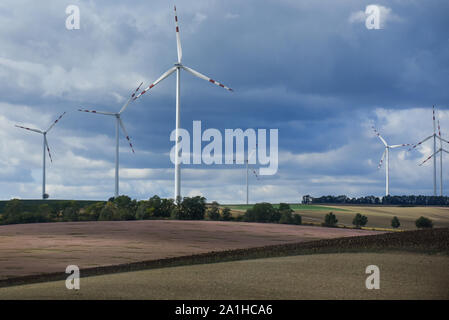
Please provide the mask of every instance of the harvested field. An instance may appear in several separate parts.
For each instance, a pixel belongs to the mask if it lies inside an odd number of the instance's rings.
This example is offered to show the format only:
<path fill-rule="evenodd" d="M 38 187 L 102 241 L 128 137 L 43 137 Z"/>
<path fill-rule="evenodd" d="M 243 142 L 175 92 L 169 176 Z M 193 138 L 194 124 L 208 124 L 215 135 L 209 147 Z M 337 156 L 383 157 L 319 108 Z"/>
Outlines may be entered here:
<path fill-rule="evenodd" d="M 158 269 L 82 278 L 80 290 L 70 291 L 66 289 L 64 281 L 49 282 L 4 288 L 0 288 L 0 299 L 449 299 L 449 257 L 414 253 L 390 252 L 388 253 L 350 253 L 306 255 L 239 261 Z M 367 266 L 375 264 L 380 270 L 380 290 L 367 290 L 365 286 L 366 275 L 365 270 Z"/>
<path fill-rule="evenodd" d="M 316 222 L 320 223 L 324 221 L 324 216 L 331 211 L 336 215 L 340 225 L 352 226 L 352 221 L 356 213 L 360 213 L 368 217 L 368 222 L 367 227 L 384 228 L 391 228 L 391 221 L 394 216 L 398 217 L 401 223 L 400 229 L 407 230 L 411 230 L 416 229 L 415 220 L 422 216 L 429 218 L 433 221 L 435 227 L 449 227 L 449 207 L 443 207 L 424 206 L 414 207 L 381 206 L 345 206 L 333 205 L 332 207 L 345 210 L 336 210 L 320 211 L 315 209 L 309 210 L 306 208 L 295 211 L 302 215 L 304 222 Z"/>
<path fill-rule="evenodd" d="M 220 222 L 202 221 L 147 220 L 143 221 L 93 222 L 50 223 L 0 226 L 0 280 L 23 276 L 64 271 L 67 265 L 72 264 L 78 265 L 81 269 L 130 263 L 146 260 L 154 260 L 184 256 L 209 252 L 302 242 L 314 240 L 375 234 L 377 233 L 369 231 L 286 225 L 254 223 Z"/>

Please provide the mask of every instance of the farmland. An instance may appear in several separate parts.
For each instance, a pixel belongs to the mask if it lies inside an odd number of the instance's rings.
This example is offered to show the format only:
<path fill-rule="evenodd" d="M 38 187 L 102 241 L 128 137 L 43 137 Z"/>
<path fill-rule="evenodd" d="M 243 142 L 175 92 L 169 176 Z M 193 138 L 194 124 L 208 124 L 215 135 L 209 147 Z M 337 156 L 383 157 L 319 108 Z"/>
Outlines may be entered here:
<path fill-rule="evenodd" d="M 154 260 L 217 251 L 290 243 L 349 236 L 375 234 L 371 231 L 300 226 L 273 224 L 233 222 L 157 220 L 145 221 L 119 221 L 52 223 L 13 225 L 0 226 L 0 279 L 60 271 L 70 264 L 74 264 L 82 268 L 114 265 L 145 260 Z"/>
<path fill-rule="evenodd" d="M 327 213 L 332 212 L 337 216 L 340 226 L 352 226 L 352 220 L 356 213 L 360 213 L 368 217 L 368 221 L 367 228 L 391 228 L 391 220 L 394 216 L 398 217 L 401 223 L 400 229 L 405 230 L 411 230 L 416 229 L 415 220 L 421 216 L 424 216 L 431 219 L 436 227 L 449 227 L 449 207 L 429 206 L 403 207 L 398 206 L 374 205 L 313 205 L 291 204 L 292 209 L 303 217 L 303 223 L 319 224 L 324 221 L 324 217 Z M 235 216 L 242 213 L 248 208 L 252 207 L 252 205 L 231 205 L 230 207 Z"/>
<path fill-rule="evenodd" d="M 70 291 L 66 289 L 63 281 L 41 283 L 0 289 L 0 299 L 179 299 L 449 299 L 449 257 L 443 256 L 395 252 L 397 253 L 348 253 L 295 256 L 175 267 L 98 276 L 82 279 L 80 291 Z M 381 290 L 367 290 L 364 285 L 366 277 L 365 272 L 366 265 L 377 264 L 382 271 Z"/>
<path fill-rule="evenodd" d="M 0 299 L 192 299 L 449 299 L 449 229 L 438 229 L 436 230 L 414 231 L 320 240 L 270 246 L 245 250 L 236 250 L 235 255 L 241 255 L 242 259 L 221 262 L 151 268 L 144 270 L 101 275 L 81 278 L 81 290 L 77 291 L 66 290 L 64 281 L 53 281 L 0 288 Z M 381 271 L 380 290 L 367 290 L 365 286 L 365 267 L 375 264 Z M 257 253 L 268 254 L 268 257 L 255 259 Z M 210 257 L 215 256 L 220 259 L 220 253 L 211 253 Z"/>

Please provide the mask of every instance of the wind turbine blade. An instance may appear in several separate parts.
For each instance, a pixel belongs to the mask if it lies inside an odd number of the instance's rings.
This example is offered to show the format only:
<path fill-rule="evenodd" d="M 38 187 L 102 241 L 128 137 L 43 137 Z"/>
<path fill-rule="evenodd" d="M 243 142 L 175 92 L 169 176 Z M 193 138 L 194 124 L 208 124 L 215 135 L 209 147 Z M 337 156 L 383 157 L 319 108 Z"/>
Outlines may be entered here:
<path fill-rule="evenodd" d="M 432 112 L 433 110 L 433 124 L 434 134 L 436 133 L 435 118 L 435 109 L 433 104 L 432 108 L 433 108 Z"/>
<path fill-rule="evenodd" d="M 42 134 L 44 133 L 40 130 L 31 128 L 30 128 L 17 125 L 14 126 L 20 128 L 27 130 Z"/>
<path fill-rule="evenodd" d="M 177 67 L 174 66 L 167 71 L 154 82 L 146 88 L 143 91 L 133 98 L 133 100 L 134 100 L 138 99 L 141 95 L 145 94 L 145 93 L 156 85 L 161 81 L 168 77 L 170 75 L 175 71 L 176 71 Z"/>
<path fill-rule="evenodd" d="M 210 82 L 227 90 L 232 91 L 234 90 L 230 88 L 208 77 L 188 67 L 184 66 L 182 66 L 183 68 L 184 69 L 189 72 L 195 76 Z"/>
<path fill-rule="evenodd" d="M 445 139 L 440 136 L 437 136 L 437 138 L 441 141 L 448 143 L 449 143 L 449 141 Z"/>
<path fill-rule="evenodd" d="M 387 143 L 380 134 L 375 128 L 373 125 L 372 129 L 373 129 L 375 133 L 386 147 L 387 146 L 389 145 Z"/>
<path fill-rule="evenodd" d="M 92 110 L 82 109 L 78 109 L 78 111 L 83 112 L 93 113 L 97 114 L 108 115 L 114 116 L 116 115 L 115 113 L 100 111 Z"/>
<path fill-rule="evenodd" d="M 182 59 L 182 50 L 180 36 L 179 30 L 178 19 L 176 10 L 176 6 L 174 6 L 175 16 L 176 37 L 177 43 L 177 47 L 178 63 L 181 63 Z"/>
<path fill-rule="evenodd" d="M 420 162 L 419 166 L 423 166 L 422 165 L 433 157 L 437 155 L 441 150 L 439 150 L 433 154 L 426 159 L 421 163 Z"/>
<path fill-rule="evenodd" d="M 408 149 L 408 151 L 409 151 L 416 148 L 416 147 L 420 145 L 426 141 L 432 138 L 434 136 L 432 135 L 429 136 L 423 140 L 414 145 L 413 146 L 413 147 Z"/>
<path fill-rule="evenodd" d="M 51 155 L 50 150 L 46 136 L 43 138 L 45 139 L 45 143 L 49 157 L 51 162 L 52 162 L 52 158 Z"/>
<path fill-rule="evenodd" d="M 119 112 L 119 114 L 120 114 L 125 111 L 125 110 L 128 106 L 131 101 L 134 101 L 131 99 L 133 99 L 143 83 L 142 81 L 138 87 L 137 87 L 125 104 L 124 104 Z"/>
<path fill-rule="evenodd" d="M 133 153 L 135 153 L 134 149 L 128 134 L 122 121 L 120 117 L 119 119 L 119 123 L 127 140 L 128 140 L 128 142 L 131 148 Z"/>
<path fill-rule="evenodd" d="M 411 146 L 411 144 L 398 144 L 400 145 L 396 145 L 388 146 L 391 148 L 395 148 L 407 146 Z"/>
<path fill-rule="evenodd" d="M 52 124 L 47 130 L 46 132 L 49 132 L 58 122 L 66 113 L 67 112 L 65 112 L 61 114 Z"/>
<path fill-rule="evenodd" d="M 382 166 L 384 159 L 386 155 L 386 148 L 383 153 L 379 163 L 378 165 L 378 169 L 380 169 Z"/>

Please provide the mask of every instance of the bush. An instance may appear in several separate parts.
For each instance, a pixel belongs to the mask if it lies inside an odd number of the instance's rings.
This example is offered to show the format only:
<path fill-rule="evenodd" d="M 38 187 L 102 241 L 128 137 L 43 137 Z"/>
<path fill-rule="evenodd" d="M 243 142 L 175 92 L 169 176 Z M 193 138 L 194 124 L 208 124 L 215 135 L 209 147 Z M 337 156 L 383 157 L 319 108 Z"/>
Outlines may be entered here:
<path fill-rule="evenodd" d="M 415 221 L 416 227 L 421 229 L 424 228 L 433 228 L 433 222 L 429 219 L 425 217 L 422 216 Z"/>
<path fill-rule="evenodd" d="M 293 210 L 291 208 L 289 204 L 285 203 L 280 203 L 279 206 L 279 210 L 280 212 L 284 211 L 288 211 L 293 212 Z"/>
<path fill-rule="evenodd" d="M 222 209 L 222 220 L 225 221 L 231 221 L 233 219 L 230 208 L 226 207 Z"/>
<path fill-rule="evenodd" d="M 113 202 L 109 201 L 108 201 L 104 207 L 102 209 L 99 216 L 99 220 L 104 221 L 109 221 L 116 220 L 118 216 L 118 211 L 116 207 Z"/>
<path fill-rule="evenodd" d="M 80 215 L 80 220 L 95 221 L 99 220 L 99 217 L 102 210 L 105 205 L 105 203 L 103 202 L 98 202 L 100 203 L 95 203 L 90 205 L 84 210 L 84 214 L 82 215 Z"/>
<path fill-rule="evenodd" d="M 63 221 L 68 222 L 74 221 L 78 221 L 79 219 L 79 209 L 75 207 L 65 207 L 62 213 L 63 219 Z"/>
<path fill-rule="evenodd" d="M 289 210 L 284 210 L 280 212 L 281 216 L 279 220 L 279 223 L 284 224 L 293 224 L 293 219 L 292 212 Z"/>
<path fill-rule="evenodd" d="M 401 227 L 400 226 L 400 222 L 399 219 L 395 216 L 394 216 L 391 222 L 391 226 L 396 229 L 397 228 Z"/>
<path fill-rule="evenodd" d="M 325 216 L 323 226 L 331 227 L 335 227 L 338 222 L 338 221 L 335 215 L 331 212 Z"/>
<path fill-rule="evenodd" d="M 220 220 L 220 215 L 219 206 L 218 202 L 214 201 L 207 210 L 207 215 L 210 220 L 214 220 L 216 221 Z"/>
<path fill-rule="evenodd" d="M 303 224 L 302 223 L 302 216 L 298 214 L 293 214 L 293 220 L 292 224 L 299 225 Z"/>
<path fill-rule="evenodd" d="M 356 228 L 359 228 L 366 225 L 368 221 L 368 218 L 366 216 L 362 215 L 359 213 L 357 213 L 353 220 L 352 224 L 356 226 Z"/>
<path fill-rule="evenodd" d="M 279 211 L 274 208 L 270 203 L 262 202 L 264 203 L 258 203 L 253 206 L 253 208 L 248 209 L 244 215 L 244 221 L 251 222 L 278 222 L 280 219 L 280 215 Z"/>

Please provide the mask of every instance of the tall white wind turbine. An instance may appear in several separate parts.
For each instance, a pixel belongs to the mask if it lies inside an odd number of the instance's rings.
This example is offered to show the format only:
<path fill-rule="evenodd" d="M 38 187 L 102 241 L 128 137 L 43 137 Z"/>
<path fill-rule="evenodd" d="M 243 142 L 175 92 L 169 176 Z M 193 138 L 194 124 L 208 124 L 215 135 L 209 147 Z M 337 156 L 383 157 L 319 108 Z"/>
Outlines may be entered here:
<path fill-rule="evenodd" d="M 442 146 L 442 141 L 448 142 L 446 140 L 441 137 L 441 132 L 439 120 L 438 121 L 438 137 L 440 145 L 439 149 L 434 153 L 427 158 L 421 163 L 418 165 L 422 166 L 425 163 L 432 158 L 435 160 L 438 153 L 440 153 L 440 196 L 443 196 L 443 152 L 449 153 L 449 151 L 445 150 Z"/>
<path fill-rule="evenodd" d="M 129 136 L 121 119 L 121 114 L 125 111 L 129 104 L 133 99 L 143 83 L 141 83 L 138 87 L 132 94 L 126 102 L 122 107 L 119 112 L 114 113 L 101 111 L 83 109 L 79 109 L 78 111 L 104 115 L 116 117 L 116 142 L 115 165 L 115 191 L 114 193 L 115 197 L 119 197 L 119 133 L 120 129 L 119 128 L 120 126 L 130 146 L 133 153 L 134 153 L 134 149 Z"/>
<path fill-rule="evenodd" d="M 427 137 L 410 148 L 409 151 L 416 148 L 418 146 L 430 139 L 433 138 L 433 155 L 437 153 L 436 146 L 436 140 L 439 139 L 441 143 L 441 141 L 443 141 L 449 143 L 448 141 L 442 138 L 440 137 L 442 136 L 437 135 L 436 131 L 435 110 L 434 105 L 433 108 L 433 130 L 434 128 L 433 134 Z M 433 176 L 434 192 L 434 196 L 437 196 L 437 192 L 436 171 L 436 157 L 433 157 Z"/>
<path fill-rule="evenodd" d="M 385 193 L 387 197 L 389 194 L 389 150 L 392 149 L 407 146 L 411 144 L 408 144 L 389 145 L 376 129 L 372 127 L 375 133 L 379 138 L 384 145 L 385 149 L 383 153 L 380 161 L 378 167 L 380 169 L 382 165 L 385 158 L 386 159 L 385 163 L 386 177 L 386 191 Z"/>
<path fill-rule="evenodd" d="M 178 59 L 174 66 L 159 77 L 156 81 L 151 84 L 133 99 L 135 100 L 166 78 L 176 71 L 176 135 L 177 137 L 175 151 L 176 149 L 175 162 L 175 185 L 174 198 L 176 202 L 181 196 L 181 179 L 180 156 L 180 138 L 179 134 L 180 124 L 180 81 L 181 69 L 186 71 L 199 78 L 203 79 L 223 88 L 230 91 L 234 91 L 232 89 L 182 64 L 182 50 L 179 30 L 178 19 L 175 6 L 174 8 L 175 14 L 176 42 L 177 40 L 177 55 Z"/>
<path fill-rule="evenodd" d="M 64 113 L 59 116 L 51 125 L 48 129 L 44 131 L 42 130 L 25 127 L 17 125 L 15 125 L 16 127 L 37 133 L 42 134 L 43 136 L 43 169 L 42 190 L 42 199 L 46 199 L 50 196 L 46 193 L 46 154 L 45 149 L 47 149 L 48 154 L 51 161 L 52 163 L 52 159 L 47 139 L 47 134 L 59 121 L 66 113 L 65 111 Z"/>
<path fill-rule="evenodd" d="M 255 153 L 256 152 L 256 148 L 255 148 L 248 154 L 249 153 L 246 154 L 247 156 L 244 161 L 246 166 L 245 168 L 246 180 L 246 203 L 248 206 L 249 202 L 249 175 L 250 169 L 252 173 L 253 173 L 257 180 L 259 180 L 258 174 L 254 168 L 250 168 L 249 166 L 249 162 L 252 157 Z M 236 157 L 234 156 L 233 162 L 236 163 L 237 163 Z"/>

